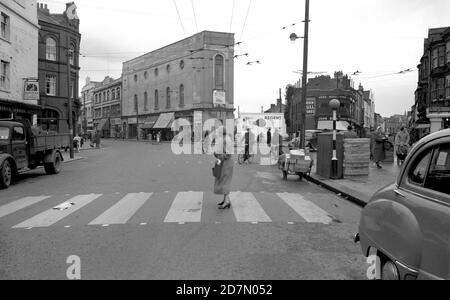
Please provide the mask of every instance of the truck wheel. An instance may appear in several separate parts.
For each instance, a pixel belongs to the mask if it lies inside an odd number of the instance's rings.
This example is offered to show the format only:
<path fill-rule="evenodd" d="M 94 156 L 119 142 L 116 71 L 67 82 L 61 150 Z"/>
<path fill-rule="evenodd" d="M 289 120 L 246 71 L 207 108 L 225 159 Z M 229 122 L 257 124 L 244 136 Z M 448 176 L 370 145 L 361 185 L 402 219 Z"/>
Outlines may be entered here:
<path fill-rule="evenodd" d="M 0 169 L 0 189 L 6 189 L 10 186 L 12 178 L 12 169 L 8 160 L 5 160 L 2 165 Z"/>
<path fill-rule="evenodd" d="M 61 157 L 59 153 L 56 153 L 54 159 L 54 161 L 50 163 L 46 163 L 44 164 L 44 168 L 47 174 L 50 175 L 56 174 L 60 173 L 61 169 L 61 163 L 62 165 L 61 158 Z"/>

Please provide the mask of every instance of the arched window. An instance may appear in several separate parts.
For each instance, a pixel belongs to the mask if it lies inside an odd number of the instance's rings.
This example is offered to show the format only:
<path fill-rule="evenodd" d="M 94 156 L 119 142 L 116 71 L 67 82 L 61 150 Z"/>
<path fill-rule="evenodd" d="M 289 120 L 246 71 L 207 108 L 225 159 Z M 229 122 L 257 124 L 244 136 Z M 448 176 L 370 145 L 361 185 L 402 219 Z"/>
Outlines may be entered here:
<path fill-rule="evenodd" d="M 134 106 L 135 112 L 138 112 L 138 96 L 136 95 L 134 95 Z"/>
<path fill-rule="evenodd" d="M 115 89 L 112 89 L 112 100 L 115 100 L 116 98 L 116 96 Z"/>
<path fill-rule="evenodd" d="M 106 102 L 106 92 L 103 92 L 103 102 Z"/>
<path fill-rule="evenodd" d="M 120 99 L 121 95 L 121 93 L 120 88 L 117 88 L 117 99 Z"/>
<path fill-rule="evenodd" d="M 221 55 L 216 55 L 214 60 L 215 66 L 215 70 L 214 74 L 215 78 L 215 89 L 218 90 L 224 90 L 224 57 Z"/>
<path fill-rule="evenodd" d="M 155 107 L 155 110 L 158 110 L 159 108 L 159 99 L 158 90 L 155 90 L 155 105 L 154 103 Z"/>
<path fill-rule="evenodd" d="M 184 86 L 182 83 L 179 88 L 179 98 L 180 104 L 179 102 L 180 107 L 184 106 Z"/>
<path fill-rule="evenodd" d="M 56 61 L 57 59 L 57 47 L 56 40 L 50 37 L 49 36 L 46 40 L 46 58 L 47 60 Z"/>
<path fill-rule="evenodd" d="M 170 108 L 171 106 L 170 96 L 171 90 L 170 92 L 170 87 L 167 87 L 166 90 L 166 100 L 167 98 L 166 105 L 167 103 L 166 108 Z"/>
<path fill-rule="evenodd" d="M 107 101 L 111 100 L 110 99 L 110 92 L 108 89 L 107 94 Z"/>
<path fill-rule="evenodd" d="M 144 110 L 147 111 L 148 111 L 148 94 L 146 91 L 144 94 Z"/>

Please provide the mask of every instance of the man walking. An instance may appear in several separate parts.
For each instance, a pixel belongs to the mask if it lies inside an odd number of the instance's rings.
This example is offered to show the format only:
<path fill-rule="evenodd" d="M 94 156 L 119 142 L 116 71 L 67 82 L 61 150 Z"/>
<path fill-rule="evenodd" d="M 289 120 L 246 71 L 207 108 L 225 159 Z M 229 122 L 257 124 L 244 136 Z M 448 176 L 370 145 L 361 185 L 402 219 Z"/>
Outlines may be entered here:
<path fill-rule="evenodd" d="M 268 147 L 271 147 L 271 143 L 272 137 L 271 128 L 269 128 L 267 132 L 267 143 Z"/>

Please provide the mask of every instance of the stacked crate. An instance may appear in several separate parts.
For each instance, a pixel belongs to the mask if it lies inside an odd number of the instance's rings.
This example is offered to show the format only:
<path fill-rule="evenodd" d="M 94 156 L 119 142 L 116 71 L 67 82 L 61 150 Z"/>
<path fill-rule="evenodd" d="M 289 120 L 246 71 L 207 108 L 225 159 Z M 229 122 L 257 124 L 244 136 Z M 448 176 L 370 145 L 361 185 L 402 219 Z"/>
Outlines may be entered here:
<path fill-rule="evenodd" d="M 344 176 L 365 176 L 369 174 L 370 154 L 370 139 L 344 139 L 344 166 L 343 164 L 344 172 Z"/>

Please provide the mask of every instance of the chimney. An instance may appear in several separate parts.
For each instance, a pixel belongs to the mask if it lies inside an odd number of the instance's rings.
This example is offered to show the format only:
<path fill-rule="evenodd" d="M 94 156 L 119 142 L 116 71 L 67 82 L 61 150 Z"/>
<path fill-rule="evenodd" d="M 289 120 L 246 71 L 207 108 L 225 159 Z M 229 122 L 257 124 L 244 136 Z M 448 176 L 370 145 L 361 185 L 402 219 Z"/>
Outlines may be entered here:
<path fill-rule="evenodd" d="M 38 4 L 38 10 L 45 14 L 49 15 L 50 14 L 47 4 L 39 3 Z"/>

